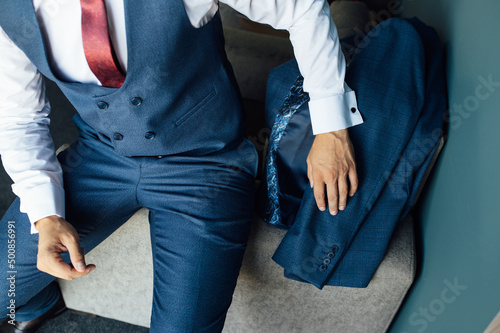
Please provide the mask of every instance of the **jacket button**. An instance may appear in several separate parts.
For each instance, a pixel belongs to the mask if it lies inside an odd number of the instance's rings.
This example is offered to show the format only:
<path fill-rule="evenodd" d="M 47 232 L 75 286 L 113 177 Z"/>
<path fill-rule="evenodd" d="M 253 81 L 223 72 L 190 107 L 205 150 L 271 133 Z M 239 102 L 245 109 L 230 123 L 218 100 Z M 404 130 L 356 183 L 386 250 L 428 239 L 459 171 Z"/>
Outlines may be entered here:
<path fill-rule="evenodd" d="M 332 261 L 328 258 L 325 258 L 323 261 L 324 264 L 327 265 Z"/>
<path fill-rule="evenodd" d="M 321 271 L 325 271 L 327 267 L 327 265 L 323 264 L 321 266 L 320 264 L 319 270 Z"/>
<path fill-rule="evenodd" d="M 333 252 L 337 252 L 339 249 L 340 248 L 336 245 L 334 245 L 333 247 L 332 245 L 332 250 Z"/>
<path fill-rule="evenodd" d="M 113 139 L 117 141 L 119 141 L 123 139 L 123 135 L 119 133 L 114 133 L 113 135 Z"/>
<path fill-rule="evenodd" d="M 357 111 L 356 108 L 352 107 L 354 108 L 351 108 L 351 112 L 354 113 Z"/>
<path fill-rule="evenodd" d="M 331 259 L 335 257 L 335 253 L 331 251 L 327 253 L 327 257 Z"/>
<path fill-rule="evenodd" d="M 148 132 L 145 134 L 145 138 L 148 139 L 153 139 L 155 137 L 155 133 L 153 132 Z"/>
<path fill-rule="evenodd" d="M 135 97 L 131 99 L 131 104 L 135 106 L 138 106 L 142 104 L 142 99 L 139 97 Z"/>
<path fill-rule="evenodd" d="M 108 103 L 107 103 L 103 101 L 99 101 L 98 103 L 97 101 L 97 105 L 99 109 L 104 110 L 108 108 L 109 107 Z"/>

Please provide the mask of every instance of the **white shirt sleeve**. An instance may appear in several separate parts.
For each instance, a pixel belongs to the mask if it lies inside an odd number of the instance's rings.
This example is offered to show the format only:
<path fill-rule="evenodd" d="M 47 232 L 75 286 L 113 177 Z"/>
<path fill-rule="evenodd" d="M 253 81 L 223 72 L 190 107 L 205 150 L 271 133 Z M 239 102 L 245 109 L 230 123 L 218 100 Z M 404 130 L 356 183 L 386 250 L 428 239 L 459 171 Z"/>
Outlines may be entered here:
<path fill-rule="evenodd" d="M 341 48 L 336 27 L 333 20 L 328 3 L 324 0 L 220 0 L 254 21 L 271 25 L 277 29 L 285 29 L 289 31 L 295 55 L 300 71 L 304 78 L 303 90 L 309 93 L 310 99 L 309 106 L 313 133 L 318 134 L 347 128 L 362 123 L 363 120 L 357 106 L 355 93 L 344 82 L 346 67 L 345 61 Z M 194 26 L 202 26 L 212 17 L 218 7 L 211 6 L 210 12 L 206 13 L 207 2 L 216 0 L 185 0 L 185 4 L 188 11 L 191 22 Z"/>
<path fill-rule="evenodd" d="M 53 143 L 48 126 L 50 122 L 48 116 L 51 107 L 46 99 L 43 77 L 27 57 L 9 38 L 0 27 L 0 155 L 5 169 L 14 182 L 12 186 L 13 192 L 21 199 L 21 211 L 27 214 L 31 223 L 31 233 L 37 233 L 33 223 L 46 216 L 57 215 L 64 218 L 64 193 L 61 167 L 56 157 Z"/>

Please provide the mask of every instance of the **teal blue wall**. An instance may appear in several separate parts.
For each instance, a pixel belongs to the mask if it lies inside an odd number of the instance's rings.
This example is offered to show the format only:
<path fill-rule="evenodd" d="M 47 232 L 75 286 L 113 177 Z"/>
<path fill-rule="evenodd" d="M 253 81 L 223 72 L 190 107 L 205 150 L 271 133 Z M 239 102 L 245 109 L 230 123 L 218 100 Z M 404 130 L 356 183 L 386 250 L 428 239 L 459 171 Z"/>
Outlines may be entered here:
<path fill-rule="evenodd" d="M 482 332 L 500 309 L 500 0 L 403 0 L 404 17 L 416 16 L 437 29 L 444 43 L 447 54 L 447 73 L 450 108 L 450 125 L 448 141 L 443 151 L 422 202 L 421 219 L 423 254 L 422 270 L 394 323 L 390 333 L 436 332 L 441 333 L 469 333 Z M 496 82 L 495 86 L 485 87 L 483 80 Z M 459 284 L 458 290 L 447 285 Z"/>

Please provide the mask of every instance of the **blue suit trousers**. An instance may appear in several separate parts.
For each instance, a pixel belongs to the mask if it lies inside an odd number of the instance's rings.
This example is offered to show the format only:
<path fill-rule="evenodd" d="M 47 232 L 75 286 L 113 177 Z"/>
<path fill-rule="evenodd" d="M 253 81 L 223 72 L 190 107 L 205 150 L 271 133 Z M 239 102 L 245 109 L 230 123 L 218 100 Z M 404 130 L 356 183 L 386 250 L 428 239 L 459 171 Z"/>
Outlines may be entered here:
<path fill-rule="evenodd" d="M 117 155 L 109 144 L 99 140 L 95 131 L 76 115 L 74 121 L 80 131 L 79 140 L 57 156 L 63 168 L 66 199 L 66 220 L 76 228 L 86 252 L 90 251 L 124 223 L 141 207 L 148 207 L 153 254 L 154 288 L 151 332 L 221 332 L 232 297 L 247 241 L 253 214 L 254 182 L 258 163 L 256 150 L 250 142 L 243 138 L 221 150 L 207 154 L 182 154 L 167 156 L 126 157 Z M 53 281 L 53 277 L 36 269 L 38 234 L 30 234 L 30 225 L 27 215 L 19 212 L 19 199 L 16 200 L 0 222 L 0 244 L 8 244 L 8 221 L 15 222 L 15 282 L 16 290 L 14 299 L 17 306 L 21 306 Z M 0 255 L 2 271 L 0 290 L 3 310 L 9 304 L 7 272 L 7 250 L 4 245 L 4 255 Z"/>

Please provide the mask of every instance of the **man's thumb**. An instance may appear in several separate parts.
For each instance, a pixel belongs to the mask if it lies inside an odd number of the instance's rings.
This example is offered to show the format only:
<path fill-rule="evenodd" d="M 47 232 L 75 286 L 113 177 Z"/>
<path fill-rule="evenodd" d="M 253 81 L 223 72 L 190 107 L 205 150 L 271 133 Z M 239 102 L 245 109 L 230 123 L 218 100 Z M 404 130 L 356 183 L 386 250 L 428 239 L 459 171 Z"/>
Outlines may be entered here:
<path fill-rule="evenodd" d="M 77 271 L 81 272 L 85 271 L 86 267 L 83 248 L 82 248 L 76 243 L 72 243 L 70 246 L 66 245 L 67 248 L 69 252 L 71 262 L 73 266 Z"/>

